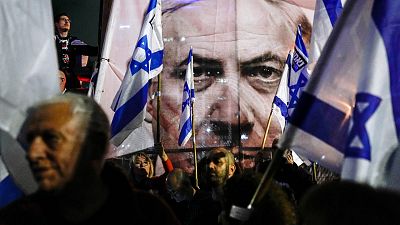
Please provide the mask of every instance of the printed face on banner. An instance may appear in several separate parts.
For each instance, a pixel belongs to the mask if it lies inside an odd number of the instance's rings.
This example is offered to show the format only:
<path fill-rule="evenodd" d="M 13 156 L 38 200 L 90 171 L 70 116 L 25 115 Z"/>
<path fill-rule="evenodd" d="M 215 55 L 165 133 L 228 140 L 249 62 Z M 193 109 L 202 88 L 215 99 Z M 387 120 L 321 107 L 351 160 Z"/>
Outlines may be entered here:
<path fill-rule="evenodd" d="M 163 2 L 163 32 L 165 49 L 164 66 L 162 77 L 161 133 L 164 146 L 168 149 L 177 149 L 178 130 L 182 96 L 182 91 L 187 63 L 187 55 L 191 46 L 193 47 L 194 77 L 196 101 L 194 108 L 194 115 L 197 147 L 238 146 L 245 147 L 260 147 L 261 145 L 273 99 L 277 90 L 287 54 L 294 45 L 297 23 L 308 23 L 306 27 L 311 28 L 307 19 L 299 7 L 283 1 L 267 1 L 263 0 L 241 1 L 221 1 L 209 0 L 195 2 L 181 7 Z M 278 137 L 281 131 L 278 121 L 273 119 L 270 128 L 266 146 L 270 146 L 274 138 Z M 156 101 L 151 101 L 150 109 L 155 122 L 156 114 Z M 193 145 L 189 142 L 184 147 L 189 148 Z M 156 80 L 152 86 L 157 87 Z"/>

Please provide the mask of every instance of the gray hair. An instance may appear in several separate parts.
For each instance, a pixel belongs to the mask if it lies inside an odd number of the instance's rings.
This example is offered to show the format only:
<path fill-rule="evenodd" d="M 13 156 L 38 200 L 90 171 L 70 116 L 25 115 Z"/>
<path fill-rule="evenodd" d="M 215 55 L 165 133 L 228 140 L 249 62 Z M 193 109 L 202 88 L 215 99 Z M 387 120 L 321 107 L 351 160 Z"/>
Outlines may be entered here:
<path fill-rule="evenodd" d="M 49 105 L 60 103 L 67 103 L 71 108 L 71 112 L 75 118 L 76 115 L 82 127 L 82 132 L 84 132 L 84 141 L 82 145 L 81 149 L 87 151 L 92 159 L 103 159 L 106 152 L 108 148 L 108 143 L 110 136 L 110 128 L 109 121 L 105 113 L 97 103 L 93 99 L 83 95 L 73 94 L 68 93 L 63 95 L 58 95 L 47 100 L 42 101 L 28 109 L 28 115 L 32 114 L 44 106 Z"/>

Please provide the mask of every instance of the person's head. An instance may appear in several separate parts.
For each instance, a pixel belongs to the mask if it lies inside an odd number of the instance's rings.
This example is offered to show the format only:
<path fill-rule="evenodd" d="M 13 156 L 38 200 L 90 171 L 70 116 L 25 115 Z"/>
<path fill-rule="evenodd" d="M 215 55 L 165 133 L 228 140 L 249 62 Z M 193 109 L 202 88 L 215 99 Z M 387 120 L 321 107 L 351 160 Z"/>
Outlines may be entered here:
<path fill-rule="evenodd" d="M 168 174 L 166 182 L 167 190 L 170 195 L 176 202 L 187 201 L 192 199 L 195 192 L 195 190 L 192 185 L 191 182 L 190 176 L 180 168 L 175 168 L 172 172 Z"/>
<path fill-rule="evenodd" d="M 39 189 L 48 192 L 55 192 L 63 190 L 66 186 L 71 184 L 77 179 L 83 179 L 92 172 L 95 176 L 100 174 L 104 160 L 104 156 L 108 148 L 109 130 L 109 122 L 107 117 L 104 112 L 94 100 L 85 96 L 79 95 L 67 94 L 54 97 L 48 100 L 42 102 L 32 107 L 28 111 L 28 116 L 20 132 L 19 140 L 26 150 L 29 163 L 34 176 L 39 185 Z"/>
<path fill-rule="evenodd" d="M 162 80 L 162 110 L 160 120 L 164 146 L 169 149 L 177 149 L 178 129 L 181 108 L 182 92 L 189 49 L 193 45 L 194 69 L 194 81 L 196 100 L 194 113 L 196 133 L 196 142 L 198 147 L 236 146 L 249 147 L 257 147 L 261 145 L 272 101 L 278 86 L 288 52 L 294 45 L 297 24 L 302 24 L 304 37 L 308 40 L 310 37 L 311 27 L 307 19 L 298 7 L 285 1 L 277 0 L 225 1 L 205 0 L 203 1 L 185 1 L 189 4 L 174 5 L 176 1 L 163 1 L 163 30 L 165 59 Z M 267 147 L 282 132 L 277 120 L 273 119 L 267 141 Z M 149 112 L 156 118 L 156 101 L 152 101 L 149 105 Z M 192 143 L 188 143 L 185 147 L 190 148 Z M 154 79 L 152 87 L 157 87 Z"/>
<path fill-rule="evenodd" d="M 258 151 L 254 159 L 255 163 L 254 170 L 258 173 L 264 173 L 272 159 L 272 151 L 268 149 L 269 150 L 262 150 Z"/>
<path fill-rule="evenodd" d="M 55 28 L 56 26 L 56 31 L 59 33 L 69 32 L 71 27 L 71 17 L 66 13 L 60 13 L 54 18 Z"/>
<path fill-rule="evenodd" d="M 153 177 L 154 173 L 154 167 L 151 158 L 146 154 L 142 152 L 137 153 L 132 156 L 131 164 L 131 168 L 133 175 L 135 179 L 149 178 Z"/>
<path fill-rule="evenodd" d="M 60 70 L 59 70 L 58 74 L 59 80 L 59 89 L 61 93 L 65 93 L 64 92 L 66 88 L 66 76 L 64 72 Z"/>
<path fill-rule="evenodd" d="M 235 172 L 236 168 L 233 154 L 225 148 L 220 147 L 209 151 L 206 157 L 207 159 L 207 171 L 206 175 L 208 180 L 212 186 L 216 187 L 223 186 L 227 180 L 233 176 Z"/>
<path fill-rule="evenodd" d="M 376 189 L 366 184 L 355 183 L 347 181 L 341 181 L 339 182 L 330 182 L 315 186 L 307 192 L 305 196 L 301 199 L 299 207 L 299 216 L 301 225 L 361 225 L 365 224 L 374 225 L 383 225 L 396 224 L 398 220 L 398 214 L 400 210 L 400 196 L 398 192 L 394 192 L 382 189 Z"/>
<path fill-rule="evenodd" d="M 232 225 L 237 224 L 250 224 L 254 225 L 261 224 L 266 224 L 281 225 L 292 225 L 296 224 L 296 218 L 294 206 L 289 200 L 285 192 L 277 185 L 273 182 L 262 199 L 252 205 L 253 209 L 248 220 L 243 222 L 231 215 L 231 210 L 233 205 L 242 208 L 246 209 L 252 198 L 261 180 L 261 175 L 249 172 L 247 172 L 229 179 L 224 187 L 224 192 L 222 206 L 223 213 L 221 215 L 223 223 L 221 224 L 228 224 Z"/>

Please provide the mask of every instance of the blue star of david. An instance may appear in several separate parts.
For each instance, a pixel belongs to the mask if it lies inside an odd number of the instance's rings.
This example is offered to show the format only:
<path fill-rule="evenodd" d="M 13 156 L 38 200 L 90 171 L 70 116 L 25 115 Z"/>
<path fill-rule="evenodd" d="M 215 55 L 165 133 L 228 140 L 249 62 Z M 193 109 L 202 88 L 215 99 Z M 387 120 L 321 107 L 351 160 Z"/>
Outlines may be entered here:
<path fill-rule="evenodd" d="M 187 98 L 184 101 L 183 99 L 182 106 L 182 113 L 187 106 L 190 107 L 190 90 L 188 86 L 187 82 L 185 82 L 184 87 L 184 88 L 183 92 L 186 93 Z"/>
<path fill-rule="evenodd" d="M 366 123 L 369 119 L 376 111 L 381 101 L 379 97 L 372 95 L 368 93 L 358 93 L 356 96 L 356 103 L 353 112 L 353 124 L 348 135 L 347 140 L 345 151 L 345 157 L 359 158 L 363 158 L 369 160 L 371 159 L 371 148 L 367 130 L 366 127 Z"/>
<path fill-rule="evenodd" d="M 152 53 L 150 49 L 148 48 L 148 44 L 147 35 L 145 35 L 139 40 L 137 45 L 136 48 L 140 48 L 144 49 L 145 53 L 145 59 L 141 62 L 138 61 L 133 58 L 132 59 L 130 64 L 130 68 L 133 76 L 135 74 L 142 69 L 148 73 L 149 73 L 150 69 L 150 67 L 149 66 Z"/>
<path fill-rule="evenodd" d="M 288 105 L 288 109 L 295 108 L 299 99 L 299 93 L 301 90 L 306 85 L 308 80 L 306 76 L 302 73 L 301 72 L 298 80 L 297 83 L 293 85 L 289 85 L 289 94 L 290 100 Z"/>

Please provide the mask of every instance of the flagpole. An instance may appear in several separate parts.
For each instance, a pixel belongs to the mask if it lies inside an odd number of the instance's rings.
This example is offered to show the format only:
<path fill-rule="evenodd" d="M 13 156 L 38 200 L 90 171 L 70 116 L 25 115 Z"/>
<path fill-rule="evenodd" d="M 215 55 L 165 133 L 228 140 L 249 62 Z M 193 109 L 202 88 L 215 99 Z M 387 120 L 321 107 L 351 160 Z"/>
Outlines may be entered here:
<path fill-rule="evenodd" d="M 261 150 L 264 150 L 266 141 L 270 126 L 272 119 L 272 115 L 274 108 L 273 103 L 272 101 L 272 106 L 270 111 L 267 123 L 267 126 L 264 134 Z"/>
<path fill-rule="evenodd" d="M 157 119 L 156 123 L 157 127 L 156 136 L 156 141 L 157 143 L 161 143 L 160 128 L 160 120 L 161 96 L 161 74 L 162 73 L 158 74 L 158 83 L 156 96 L 157 98 Z"/>
<path fill-rule="evenodd" d="M 195 128 L 194 109 L 194 102 L 192 98 L 193 98 L 194 94 L 192 93 L 191 87 L 193 87 L 194 89 L 194 79 L 193 74 L 192 74 L 191 79 L 191 86 L 190 88 L 189 86 L 190 94 L 190 100 L 191 108 L 190 106 L 191 111 L 192 127 L 192 135 L 193 150 L 194 156 L 195 182 L 195 186 L 197 189 L 201 189 L 199 188 L 198 179 L 198 165 L 197 167 L 198 162 L 197 157 L 197 153 L 195 137 Z M 193 56 L 191 60 L 192 61 L 191 65 L 190 63 L 192 73 L 194 72 L 193 71 Z M 191 52 L 192 50 L 192 45 L 190 48 Z"/>
<path fill-rule="evenodd" d="M 192 125 L 192 136 L 193 134 L 192 141 L 193 145 L 194 161 L 195 184 L 195 188 L 200 189 L 199 187 L 198 180 L 198 170 L 197 163 L 198 165 L 197 156 L 196 144 L 195 137 L 195 123 L 193 110 L 194 106 L 194 102 L 191 103 L 191 107 Z"/>

